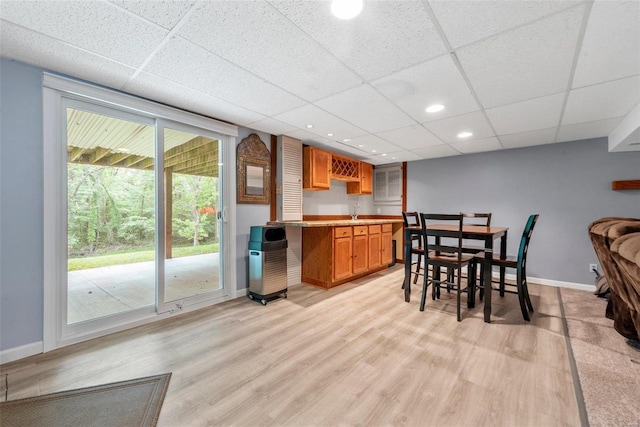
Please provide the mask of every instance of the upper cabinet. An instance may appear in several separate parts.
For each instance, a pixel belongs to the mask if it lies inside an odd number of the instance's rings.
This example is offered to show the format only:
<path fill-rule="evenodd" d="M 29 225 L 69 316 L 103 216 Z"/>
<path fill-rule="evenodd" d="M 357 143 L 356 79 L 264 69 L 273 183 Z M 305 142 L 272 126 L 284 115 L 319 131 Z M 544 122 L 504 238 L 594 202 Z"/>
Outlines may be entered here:
<path fill-rule="evenodd" d="M 305 146 L 303 149 L 303 190 L 330 190 L 330 180 L 333 179 L 347 182 L 347 194 L 355 194 L 370 195 L 373 191 L 373 165 L 341 155 L 322 150 L 312 146 Z"/>
<path fill-rule="evenodd" d="M 332 167 L 332 153 L 309 146 L 303 147 L 303 189 L 308 190 L 326 190 L 330 189 L 330 183 Z"/>
<path fill-rule="evenodd" d="M 372 194 L 373 186 L 373 165 L 363 162 L 359 162 L 360 173 L 359 174 L 359 180 L 356 182 L 351 182 L 347 183 L 347 194 Z"/>

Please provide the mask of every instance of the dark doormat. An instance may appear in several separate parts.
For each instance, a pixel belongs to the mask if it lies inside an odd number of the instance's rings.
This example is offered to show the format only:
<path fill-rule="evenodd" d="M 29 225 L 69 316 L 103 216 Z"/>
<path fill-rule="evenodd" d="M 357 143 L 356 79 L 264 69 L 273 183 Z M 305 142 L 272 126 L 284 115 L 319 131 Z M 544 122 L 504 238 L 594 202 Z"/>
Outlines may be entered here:
<path fill-rule="evenodd" d="M 155 426 L 157 422 L 172 373 L 159 375 L 141 378 L 55 393 L 0 403 L 0 418 L 2 426 L 102 426 Z"/>

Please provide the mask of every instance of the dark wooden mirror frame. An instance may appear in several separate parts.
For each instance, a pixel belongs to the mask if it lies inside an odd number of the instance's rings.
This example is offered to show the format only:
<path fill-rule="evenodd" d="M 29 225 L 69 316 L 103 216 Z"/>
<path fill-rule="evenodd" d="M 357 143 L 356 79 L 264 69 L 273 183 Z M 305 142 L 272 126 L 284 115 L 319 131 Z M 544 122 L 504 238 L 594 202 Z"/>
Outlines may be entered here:
<path fill-rule="evenodd" d="M 257 134 L 253 133 L 243 139 L 237 147 L 237 203 L 258 204 L 269 204 L 271 191 L 271 174 L 270 170 L 271 156 L 267 147 Z M 262 177 L 258 178 L 261 169 Z"/>

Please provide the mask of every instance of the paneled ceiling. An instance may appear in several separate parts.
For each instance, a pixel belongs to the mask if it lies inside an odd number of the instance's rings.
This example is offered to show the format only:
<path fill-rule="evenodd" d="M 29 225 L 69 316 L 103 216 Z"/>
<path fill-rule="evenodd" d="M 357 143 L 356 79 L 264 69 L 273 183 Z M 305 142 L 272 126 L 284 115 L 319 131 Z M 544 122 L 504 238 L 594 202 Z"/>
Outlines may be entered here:
<path fill-rule="evenodd" d="M 331 14 L 329 1 L 104 1 L 1 1 L 0 6 L 0 55 L 243 126 L 276 135 L 283 134 L 376 164 L 433 158 L 616 135 L 609 149 L 640 150 L 640 11 L 640 1 L 365 1 L 362 13 L 350 21 L 339 20 Z M 434 103 L 446 106 L 441 112 L 427 113 L 424 109 Z M 474 134 L 464 139 L 457 136 L 465 130 Z"/>

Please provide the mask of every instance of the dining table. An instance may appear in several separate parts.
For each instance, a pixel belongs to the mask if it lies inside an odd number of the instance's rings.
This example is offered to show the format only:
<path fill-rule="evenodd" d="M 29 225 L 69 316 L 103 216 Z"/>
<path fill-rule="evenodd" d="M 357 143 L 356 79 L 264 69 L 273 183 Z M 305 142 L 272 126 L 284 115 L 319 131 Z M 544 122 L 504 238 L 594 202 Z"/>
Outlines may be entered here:
<path fill-rule="evenodd" d="M 463 225 L 462 230 L 462 238 L 466 240 L 475 240 L 484 242 L 483 254 L 484 272 L 483 280 L 485 289 L 484 296 L 484 321 L 490 323 L 491 319 L 492 277 L 492 261 L 494 249 L 494 241 L 500 238 L 500 258 L 505 260 L 506 256 L 508 227 L 503 227 L 476 225 Z M 404 263 L 405 267 L 404 282 L 404 287 L 405 301 L 410 303 L 411 285 L 412 241 L 411 237 L 414 235 L 422 235 L 422 226 L 409 226 L 405 228 L 404 244 L 405 248 L 404 253 Z M 454 225 L 438 224 L 428 224 L 427 228 L 436 232 L 443 237 L 456 237 L 458 232 L 458 227 Z M 501 266 L 500 271 L 500 278 L 501 282 L 504 280 L 505 268 Z M 470 306 L 475 303 L 475 296 L 471 296 L 470 301 Z M 426 270 L 424 274 L 429 274 Z"/>

